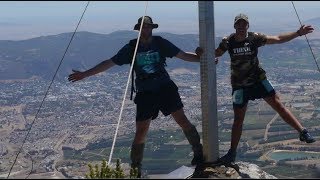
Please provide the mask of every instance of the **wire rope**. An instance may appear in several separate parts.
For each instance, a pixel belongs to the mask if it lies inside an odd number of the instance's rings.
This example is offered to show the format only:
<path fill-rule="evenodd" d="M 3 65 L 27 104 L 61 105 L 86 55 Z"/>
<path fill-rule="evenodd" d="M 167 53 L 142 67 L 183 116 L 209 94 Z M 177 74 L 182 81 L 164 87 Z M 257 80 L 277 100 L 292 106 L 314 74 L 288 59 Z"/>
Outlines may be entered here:
<path fill-rule="evenodd" d="M 80 19 L 79 20 L 75 30 L 74 31 L 66 49 L 60 61 L 58 66 L 50 83 L 43 98 L 39 107 L 27 133 L 20 147 L 18 152 L 10 169 L 8 174 L 7 179 L 8 179 L 15 164 L 19 155 L 20 154 L 24 144 L 25 144 L 26 141 L 34 123 L 35 123 L 35 119 L 36 120 L 41 109 L 45 99 L 47 96 L 53 82 L 61 65 L 68 50 L 74 37 L 75 33 L 76 33 L 78 28 L 85 13 L 90 2 L 91 1 L 88 1 L 84 10 L 82 14 Z M 30 175 L 33 169 L 33 165 L 32 168 L 28 176 L 27 177 Z"/>

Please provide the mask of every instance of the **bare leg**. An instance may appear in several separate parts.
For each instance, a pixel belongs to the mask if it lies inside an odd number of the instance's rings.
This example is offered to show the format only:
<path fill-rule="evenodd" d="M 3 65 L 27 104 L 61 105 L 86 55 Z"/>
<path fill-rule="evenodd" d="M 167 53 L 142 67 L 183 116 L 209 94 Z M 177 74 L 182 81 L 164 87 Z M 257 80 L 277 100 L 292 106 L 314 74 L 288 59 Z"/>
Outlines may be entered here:
<path fill-rule="evenodd" d="M 300 133 L 303 129 L 303 127 L 294 115 L 282 104 L 278 95 L 279 94 L 276 94 L 270 97 L 264 98 L 265 101 L 280 115 L 283 120 L 295 129 Z"/>
<path fill-rule="evenodd" d="M 245 115 L 247 108 L 247 103 L 245 106 L 241 108 L 237 107 L 234 107 L 234 120 L 232 128 L 231 141 L 231 150 L 234 152 L 236 152 L 237 147 L 241 137 L 242 131 L 242 127 L 245 116 Z"/>
<path fill-rule="evenodd" d="M 182 129 L 184 131 L 190 130 L 192 127 L 193 126 L 187 118 L 184 112 L 183 108 L 180 109 L 172 113 L 171 114 L 174 119 Z"/>
<path fill-rule="evenodd" d="M 231 146 L 227 154 L 218 159 L 221 161 L 227 164 L 233 163 L 235 161 L 237 148 L 239 142 L 241 137 L 242 131 L 242 126 L 244 121 L 245 115 L 247 108 L 247 104 L 249 103 L 247 103 L 242 107 L 237 107 L 233 106 L 234 114 L 234 121 L 232 126 L 231 141 Z"/>
<path fill-rule="evenodd" d="M 171 114 L 175 120 L 179 125 L 182 129 L 188 141 L 192 147 L 193 153 L 194 153 L 194 157 L 190 164 L 194 165 L 200 164 L 204 161 L 203 154 L 203 148 L 201 143 L 200 142 L 200 137 L 198 132 L 195 126 L 191 124 L 189 120 L 187 118 L 184 113 L 183 108 L 180 109 L 172 113 Z"/>
<path fill-rule="evenodd" d="M 145 142 L 145 138 L 147 133 L 148 132 L 151 120 L 151 117 L 150 119 L 143 121 L 136 121 L 136 131 L 134 139 L 133 144 L 141 144 Z"/>

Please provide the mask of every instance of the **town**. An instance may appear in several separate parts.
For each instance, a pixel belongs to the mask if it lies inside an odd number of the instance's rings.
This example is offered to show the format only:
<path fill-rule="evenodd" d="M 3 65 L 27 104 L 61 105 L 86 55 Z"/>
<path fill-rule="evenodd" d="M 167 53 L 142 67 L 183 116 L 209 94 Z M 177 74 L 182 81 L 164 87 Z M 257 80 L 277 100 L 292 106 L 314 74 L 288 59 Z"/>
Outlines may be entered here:
<path fill-rule="evenodd" d="M 115 133 L 127 79 L 125 70 L 117 72 L 106 73 L 75 83 L 71 83 L 66 80 L 54 82 L 38 114 L 37 114 L 49 82 L 39 77 L 35 77 L 25 80 L 8 80 L 0 82 L 0 173 L 3 178 L 7 174 L 20 147 L 30 128 L 31 128 L 17 162 L 14 167 L 13 172 L 28 173 L 33 165 L 32 173 L 62 173 L 61 178 L 82 177 L 87 170 L 87 164 L 92 161 L 98 162 L 104 159 L 108 159 L 110 149 Z M 283 165 L 284 160 L 273 160 L 267 155 L 278 150 L 293 150 L 318 152 L 314 158 L 307 158 L 306 168 L 320 163 L 320 146 L 319 141 L 314 144 L 309 145 L 298 142 L 298 135 L 293 128 L 286 124 L 262 99 L 249 102 L 248 113 L 245 120 L 243 136 L 239 146 L 240 160 L 247 161 L 261 162 L 260 166 L 264 166 L 271 171 L 277 168 L 277 162 Z M 320 126 L 318 122 L 320 115 L 320 81 L 316 71 L 292 68 L 274 67 L 268 75 L 269 79 L 286 105 L 318 140 L 320 135 Z M 150 173 L 168 173 L 181 165 L 189 163 L 191 149 L 175 121 L 170 116 L 164 117 L 161 113 L 158 118 L 152 121 L 149 132 L 147 150 L 145 160 Z M 172 78 L 178 85 L 186 113 L 191 122 L 195 124 L 198 130 L 202 133 L 201 112 L 201 86 L 199 69 L 192 70 L 181 68 L 175 68 L 168 71 Z M 217 71 L 217 100 L 219 129 L 220 155 L 226 153 L 230 144 L 231 128 L 233 117 L 230 81 L 227 68 Z M 123 162 L 129 163 L 129 151 L 135 128 L 135 103 L 129 100 L 130 88 L 128 91 L 117 137 L 115 158 L 121 158 Z M 166 148 L 166 154 L 175 153 L 175 158 L 163 163 L 167 169 L 155 168 L 154 164 Z M 290 175 L 283 175 L 275 173 L 279 177 L 290 177 Z M 288 163 L 295 164 L 294 160 L 286 159 Z"/>

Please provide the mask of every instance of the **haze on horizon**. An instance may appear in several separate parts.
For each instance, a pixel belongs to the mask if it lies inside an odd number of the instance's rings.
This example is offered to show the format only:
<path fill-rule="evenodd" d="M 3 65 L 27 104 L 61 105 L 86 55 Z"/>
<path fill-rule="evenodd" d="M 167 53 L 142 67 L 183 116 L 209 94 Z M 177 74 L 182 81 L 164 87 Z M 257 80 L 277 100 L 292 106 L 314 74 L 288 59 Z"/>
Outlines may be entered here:
<path fill-rule="evenodd" d="M 53 35 L 68 32 L 73 32 L 85 7 L 87 1 L 2 1 L 0 4 L 0 40 L 22 40 L 42 36 Z M 292 1 L 214 1 L 215 25 L 216 36 L 222 36 L 233 32 L 233 18 L 239 13 L 245 13 L 249 16 L 250 22 L 250 30 L 273 34 L 289 31 L 295 31 L 300 25 L 291 2 Z M 107 34 L 119 30 L 131 30 L 139 17 L 143 15 L 145 11 L 146 1 L 91 1 L 79 27 L 77 31 L 87 31 L 96 33 Z M 198 34 L 198 1 L 148 1 L 147 14 L 153 18 L 154 23 L 159 23 L 159 28 L 153 32 L 166 32 L 178 34 Z M 314 1 L 298 1 L 294 3 L 300 17 L 302 23 L 311 19 L 320 18 L 319 12 L 320 2 Z M 312 24 L 315 28 L 315 32 L 320 30 L 319 24 Z"/>

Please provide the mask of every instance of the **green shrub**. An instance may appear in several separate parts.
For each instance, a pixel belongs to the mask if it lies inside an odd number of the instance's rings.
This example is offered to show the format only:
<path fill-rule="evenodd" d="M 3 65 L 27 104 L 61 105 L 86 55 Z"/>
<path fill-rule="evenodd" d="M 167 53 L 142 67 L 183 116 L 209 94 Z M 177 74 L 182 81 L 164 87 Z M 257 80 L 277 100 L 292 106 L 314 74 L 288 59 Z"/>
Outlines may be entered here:
<path fill-rule="evenodd" d="M 84 176 L 88 179 L 97 179 L 116 178 L 133 178 L 137 178 L 138 172 L 137 168 L 133 169 L 131 167 L 130 172 L 130 174 L 126 176 L 123 169 L 121 168 L 120 161 L 118 158 L 117 160 L 115 169 L 113 169 L 107 165 L 106 161 L 104 160 L 102 160 L 101 168 L 99 170 L 99 166 L 97 163 L 93 168 L 93 165 L 89 163 L 88 165 L 89 169 L 89 173 L 88 173 Z"/>

